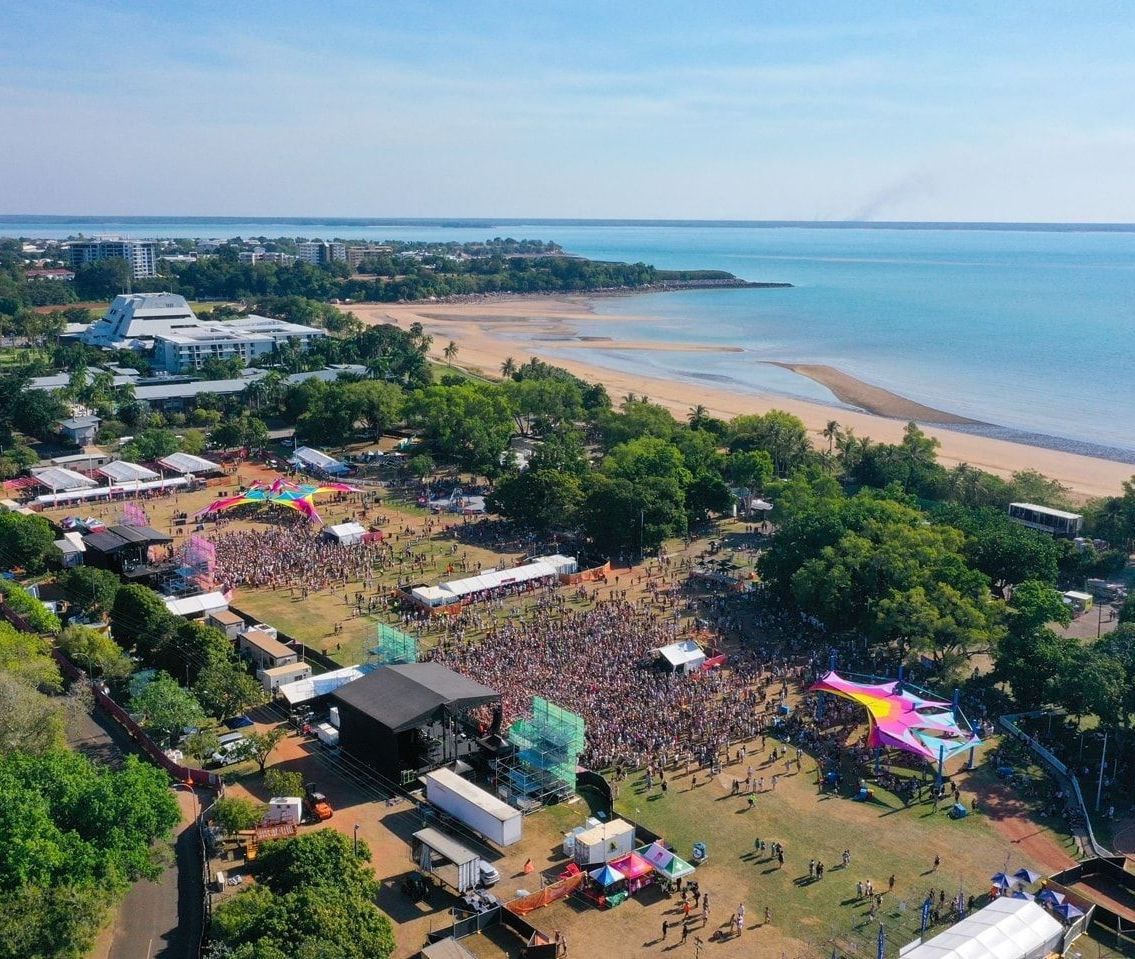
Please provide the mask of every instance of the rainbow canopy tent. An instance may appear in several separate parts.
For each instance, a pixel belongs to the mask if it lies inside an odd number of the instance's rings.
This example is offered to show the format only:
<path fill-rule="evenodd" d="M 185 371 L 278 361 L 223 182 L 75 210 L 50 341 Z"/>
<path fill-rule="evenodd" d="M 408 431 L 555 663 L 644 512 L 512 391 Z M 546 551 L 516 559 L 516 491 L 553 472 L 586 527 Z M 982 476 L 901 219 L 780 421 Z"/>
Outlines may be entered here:
<path fill-rule="evenodd" d="M 812 691 L 827 692 L 856 702 L 868 710 L 870 730 L 868 742 L 869 746 L 901 749 L 935 763 L 943 750 L 946 759 L 979 743 L 978 738 L 961 723 L 948 702 L 925 699 L 903 689 L 899 683 L 865 684 L 852 682 L 831 671 L 811 686 Z"/>
<path fill-rule="evenodd" d="M 221 498 L 213 502 L 198 514 L 199 516 L 225 511 L 243 505 L 274 505 L 296 510 L 311 520 L 323 523 L 314 504 L 315 496 L 337 492 L 358 492 L 358 488 L 343 483 L 331 482 L 319 485 L 307 484 L 295 484 L 281 478 L 268 485 L 256 482 L 243 492 L 235 496 Z"/>

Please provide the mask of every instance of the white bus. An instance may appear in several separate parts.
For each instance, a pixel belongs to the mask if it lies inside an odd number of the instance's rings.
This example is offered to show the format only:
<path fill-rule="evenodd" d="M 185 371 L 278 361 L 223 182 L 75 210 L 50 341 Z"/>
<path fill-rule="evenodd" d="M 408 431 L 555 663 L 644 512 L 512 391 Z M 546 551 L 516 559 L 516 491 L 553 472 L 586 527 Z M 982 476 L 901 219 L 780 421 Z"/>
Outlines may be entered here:
<path fill-rule="evenodd" d="M 1083 521 L 1082 515 L 1029 503 L 1010 503 L 1008 512 L 1009 518 L 1021 525 L 1058 536 L 1073 537 L 1080 535 Z"/>

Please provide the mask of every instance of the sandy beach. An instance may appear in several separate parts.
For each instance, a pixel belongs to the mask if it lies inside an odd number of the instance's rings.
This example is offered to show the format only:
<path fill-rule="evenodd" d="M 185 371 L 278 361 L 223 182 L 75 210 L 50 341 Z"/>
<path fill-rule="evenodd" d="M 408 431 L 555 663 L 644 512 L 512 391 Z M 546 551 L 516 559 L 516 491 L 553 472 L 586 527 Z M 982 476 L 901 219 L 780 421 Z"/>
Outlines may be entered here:
<path fill-rule="evenodd" d="M 818 434 L 831 419 L 860 436 L 884 442 L 897 442 L 910 418 L 925 424 L 972 424 L 973 420 L 931 408 L 862 381 L 831 367 L 805 363 L 779 364 L 824 385 L 853 410 L 768 394 L 734 392 L 723 388 L 610 370 L 593 364 L 548 355 L 549 348 L 587 349 L 736 350 L 732 347 L 663 344 L 608 338 L 610 321 L 595 314 L 588 297 L 504 297 L 465 303 L 352 304 L 348 309 L 367 324 L 393 323 L 405 329 L 417 321 L 434 340 L 432 354 L 441 361 L 441 351 L 451 339 L 458 345 L 457 366 L 497 378 L 502 361 L 511 355 L 519 364 L 536 355 L 587 380 L 603 383 L 616 403 L 629 392 L 647 396 L 683 419 L 692 407 L 703 404 L 713 415 L 726 419 L 739 415 L 781 409 L 799 416 L 816 437 L 817 447 L 827 444 Z M 1135 473 L 1133 465 L 959 432 L 933 425 L 924 425 L 925 431 L 940 440 L 940 461 L 949 466 L 964 463 L 1005 476 L 1019 470 L 1034 469 L 1063 483 L 1079 498 L 1119 494 L 1122 482 Z M 619 325 L 648 317 L 620 316 Z"/>

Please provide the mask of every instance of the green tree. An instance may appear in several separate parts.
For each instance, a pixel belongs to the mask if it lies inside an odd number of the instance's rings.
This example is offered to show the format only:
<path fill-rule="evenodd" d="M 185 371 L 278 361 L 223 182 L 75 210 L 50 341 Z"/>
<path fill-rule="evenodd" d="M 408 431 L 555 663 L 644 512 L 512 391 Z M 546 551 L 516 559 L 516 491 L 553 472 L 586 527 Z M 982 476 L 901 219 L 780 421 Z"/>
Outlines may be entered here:
<path fill-rule="evenodd" d="M 365 842 L 359 842 L 356 857 L 351 839 L 334 830 L 322 830 L 303 834 L 295 838 L 264 843 L 260 851 L 259 866 L 264 886 L 281 895 L 305 889 L 340 888 L 354 895 L 372 899 L 377 893 L 378 885 L 372 868 L 367 865 L 371 860 L 371 853 Z"/>
<path fill-rule="evenodd" d="M 131 280 L 131 266 L 125 259 L 106 259 L 83 266 L 76 271 L 73 283 L 75 291 L 81 300 L 108 300 L 127 290 Z"/>
<path fill-rule="evenodd" d="M 402 409 L 403 395 L 401 388 L 394 384 L 372 380 L 365 380 L 347 384 L 345 388 L 346 398 L 354 413 L 355 418 L 363 423 L 370 432 L 375 442 L 379 440 L 388 428 L 399 421 Z"/>
<path fill-rule="evenodd" d="M 119 577 L 111 571 L 87 566 L 78 566 L 66 571 L 61 578 L 61 585 L 73 604 L 85 611 L 107 612 L 111 609 L 121 583 Z"/>
<path fill-rule="evenodd" d="M 58 639 L 58 646 L 74 663 L 87 670 L 90 675 L 97 676 L 109 681 L 121 681 L 130 676 L 134 668 L 132 660 L 106 632 L 87 626 L 71 625 L 63 630 Z"/>
<path fill-rule="evenodd" d="M 112 634 L 121 647 L 127 650 L 131 649 L 141 640 L 151 640 L 172 628 L 172 617 L 162 600 L 152 589 L 136 584 L 127 584 L 118 590 L 110 611 Z"/>
<path fill-rule="evenodd" d="M 768 453 L 773 463 L 776 475 L 784 476 L 807 461 L 812 451 L 805 426 L 798 417 L 780 410 L 772 410 L 762 415 L 741 415 L 729 422 L 728 441 L 732 452 L 762 450 Z"/>
<path fill-rule="evenodd" d="M 65 723 L 68 701 L 61 697 L 45 695 L 22 679 L 8 672 L 0 670 L 0 759 L 14 752 L 19 752 L 31 755 L 40 755 L 65 746 Z"/>
<path fill-rule="evenodd" d="M 1034 580 L 1029 580 L 1019 584 L 1014 588 L 1008 605 L 1009 613 L 1007 624 L 1010 631 L 1018 636 L 1027 637 L 1033 635 L 1036 631 L 1053 623 L 1064 626 L 1071 622 L 1071 613 L 1061 594 L 1045 582 Z"/>
<path fill-rule="evenodd" d="M 130 702 L 131 711 L 142 715 L 142 723 L 158 741 L 171 745 L 177 742 L 184 728 L 198 726 L 204 721 L 205 716 L 198 702 L 189 691 L 180 687 L 174 679 L 166 673 L 160 671 Z"/>
<path fill-rule="evenodd" d="M 305 792 L 303 776 L 300 772 L 273 767 L 265 771 L 264 776 L 265 789 L 270 796 L 277 797 L 288 797 L 303 796 Z"/>
<path fill-rule="evenodd" d="M 474 473 L 484 475 L 497 470 L 512 434 L 512 409 L 503 390 L 495 385 L 466 383 L 452 386 L 431 386 L 412 395 L 406 407 L 411 420 L 422 428 L 425 439 L 437 454 Z"/>
<path fill-rule="evenodd" d="M 569 473 L 550 470 L 529 470 L 507 478 L 499 483 L 487 504 L 490 510 L 514 520 L 523 526 L 540 531 L 571 528 L 583 499 L 581 484 L 579 478 Z"/>
<path fill-rule="evenodd" d="M 122 449 L 122 454 L 125 459 L 136 462 L 150 462 L 169 455 L 179 450 L 180 444 L 176 435 L 171 430 L 159 428 L 150 428 L 143 430 L 132 438 Z"/>
<path fill-rule="evenodd" d="M 259 824 L 264 817 L 264 806 L 243 797 L 222 797 L 215 802 L 212 808 L 213 819 L 226 834 L 232 835 L 244 830 L 249 830 Z"/>
<path fill-rule="evenodd" d="M 247 672 L 243 664 L 226 656 L 212 654 L 199 672 L 192 688 L 193 692 L 204 711 L 209 715 L 222 719 L 238 715 L 267 701 L 267 694 L 261 684 Z"/>
<path fill-rule="evenodd" d="M 0 561 L 7 569 L 21 568 L 32 574 L 39 574 L 45 571 L 58 553 L 54 545 L 55 535 L 50 523 L 42 516 L 29 516 L 14 512 L 0 513 Z"/>
<path fill-rule="evenodd" d="M 241 744 L 243 757 L 255 759 L 258 765 L 259 771 L 263 774 L 270 755 L 286 735 L 286 730 L 280 726 L 262 733 L 252 733 L 246 736 Z"/>
<path fill-rule="evenodd" d="M 448 365 L 452 367 L 453 361 L 457 355 L 459 349 L 456 343 L 451 340 L 443 350 L 443 355 L 446 360 Z"/>
<path fill-rule="evenodd" d="M 0 892 L 0 959 L 81 959 L 89 954 L 108 911 L 110 899 L 106 891 L 91 885 L 63 885 L 46 888 L 31 885 Z"/>
<path fill-rule="evenodd" d="M 221 745 L 217 733 L 208 729 L 201 729 L 187 736 L 182 747 L 185 753 L 198 759 L 203 763 L 219 750 Z"/>
<path fill-rule="evenodd" d="M 50 642 L 38 634 L 21 632 L 4 620 L 0 620 L 0 669 L 32 687 L 58 692 L 62 685 L 59 670 L 51 654 Z"/>

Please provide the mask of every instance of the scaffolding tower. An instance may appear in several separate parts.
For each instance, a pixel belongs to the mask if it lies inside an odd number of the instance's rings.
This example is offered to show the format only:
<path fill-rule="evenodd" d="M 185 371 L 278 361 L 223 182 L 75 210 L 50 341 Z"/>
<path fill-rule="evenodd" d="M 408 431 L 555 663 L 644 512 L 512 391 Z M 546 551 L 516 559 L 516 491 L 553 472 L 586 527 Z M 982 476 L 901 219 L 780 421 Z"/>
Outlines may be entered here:
<path fill-rule="evenodd" d="M 381 622 L 377 627 L 375 644 L 367 650 L 368 656 L 366 666 L 373 668 L 379 666 L 417 663 L 419 658 L 419 646 L 417 638 Z"/>
<path fill-rule="evenodd" d="M 498 785 L 506 787 L 516 796 L 522 809 L 533 803 L 540 805 L 567 799 L 574 791 L 578 760 L 585 748 L 585 726 L 583 718 L 556 705 L 541 697 L 533 697 L 531 714 L 514 722 L 509 730 L 508 740 L 516 750 L 498 762 Z"/>
<path fill-rule="evenodd" d="M 191 595 L 215 588 L 216 548 L 212 542 L 203 536 L 193 534 L 175 553 L 176 567 L 163 580 L 161 591 L 168 595 L 180 596 Z"/>

